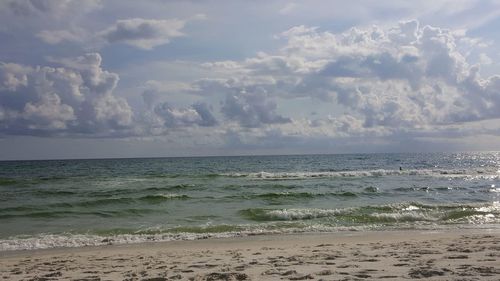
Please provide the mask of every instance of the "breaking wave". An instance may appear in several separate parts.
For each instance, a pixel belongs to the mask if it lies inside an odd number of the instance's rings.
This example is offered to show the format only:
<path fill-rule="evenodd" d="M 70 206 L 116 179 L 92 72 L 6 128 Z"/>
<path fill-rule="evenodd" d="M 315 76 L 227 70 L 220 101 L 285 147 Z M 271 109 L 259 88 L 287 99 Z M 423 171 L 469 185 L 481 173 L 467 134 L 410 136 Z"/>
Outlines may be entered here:
<path fill-rule="evenodd" d="M 470 170 L 460 169 L 421 169 L 399 170 L 377 169 L 375 170 L 345 171 L 304 172 L 267 172 L 263 171 L 254 173 L 235 173 L 223 174 L 224 176 L 233 177 L 244 177 L 256 179 L 266 179 L 270 180 L 289 179 L 331 178 L 336 178 L 334 177 L 345 178 L 374 177 L 391 176 L 418 176 L 441 177 L 455 178 L 476 179 L 500 179 L 500 171 L 489 169 L 474 169 Z"/>
<path fill-rule="evenodd" d="M 378 206 L 369 206 L 353 208 L 330 209 L 308 208 L 275 209 L 255 208 L 247 209 L 240 211 L 240 214 L 250 220 L 262 222 L 263 221 L 295 221 L 321 219 L 327 219 L 331 222 L 335 222 L 340 225 L 359 224 L 392 223 L 425 222 L 437 222 L 442 224 L 465 223 L 477 224 L 486 223 L 500 223 L 500 203 L 496 201 L 490 204 L 476 205 L 427 205 L 415 203 L 409 203 Z"/>

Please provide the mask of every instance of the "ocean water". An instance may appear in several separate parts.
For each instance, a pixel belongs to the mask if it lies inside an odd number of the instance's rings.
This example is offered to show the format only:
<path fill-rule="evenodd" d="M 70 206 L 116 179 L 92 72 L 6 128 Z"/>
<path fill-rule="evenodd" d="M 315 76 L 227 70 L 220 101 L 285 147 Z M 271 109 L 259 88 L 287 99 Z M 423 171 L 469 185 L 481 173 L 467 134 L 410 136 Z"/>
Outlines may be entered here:
<path fill-rule="evenodd" d="M 83 160 L 11 161 L 0 162 L 0 251 L 12 250 L 111 244 L 252 235 L 271 233 L 326 232 L 398 229 L 487 228 L 500 228 L 500 152 L 487 153 L 378 154 L 215 157 Z"/>

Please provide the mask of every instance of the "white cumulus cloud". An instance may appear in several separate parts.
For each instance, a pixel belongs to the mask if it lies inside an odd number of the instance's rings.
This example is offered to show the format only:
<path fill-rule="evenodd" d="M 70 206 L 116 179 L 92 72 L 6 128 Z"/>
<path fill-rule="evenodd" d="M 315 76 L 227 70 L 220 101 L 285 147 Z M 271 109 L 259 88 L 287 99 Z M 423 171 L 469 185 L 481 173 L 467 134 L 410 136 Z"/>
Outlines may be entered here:
<path fill-rule="evenodd" d="M 113 94 L 115 88 L 119 78 L 117 74 L 106 71 L 101 68 L 101 56 L 96 53 L 90 53 L 75 59 L 65 60 L 66 65 L 62 67 L 34 67 L 10 63 L 0 63 L 0 110 L 2 114 L 0 125 L 3 134 L 18 134 L 41 135 L 53 134 L 70 135 L 97 135 L 101 134 L 110 135 L 114 131 L 125 129 L 132 125 L 132 110 L 125 100 Z"/>
<path fill-rule="evenodd" d="M 476 121 L 495 118 L 500 118 L 499 103 L 497 76 L 484 78 L 479 75 L 479 67 L 468 62 L 467 54 L 461 51 L 464 43 L 474 41 L 462 34 L 431 26 L 420 26 L 417 21 L 407 21 L 386 30 L 375 26 L 367 29 L 353 28 L 344 33 L 334 34 L 303 26 L 294 27 L 280 35 L 288 41 L 279 53 L 271 55 L 263 54 L 238 62 L 213 63 L 213 68 L 230 66 L 231 78 L 223 79 L 201 80 L 196 84 L 200 91 L 224 91 L 232 94 L 230 101 L 235 101 L 281 97 L 291 99 L 299 97 L 311 97 L 334 102 L 351 110 L 353 115 L 362 120 L 365 127 L 381 126 L 391 128 L 420 128 L 424 126 Z M 273 107 L 269 107 L 265 112 L 272 112 Z M 244 105 L 240 111 L 245 114 Z M 214 89 L 214 82 L 219 86 Z"/>

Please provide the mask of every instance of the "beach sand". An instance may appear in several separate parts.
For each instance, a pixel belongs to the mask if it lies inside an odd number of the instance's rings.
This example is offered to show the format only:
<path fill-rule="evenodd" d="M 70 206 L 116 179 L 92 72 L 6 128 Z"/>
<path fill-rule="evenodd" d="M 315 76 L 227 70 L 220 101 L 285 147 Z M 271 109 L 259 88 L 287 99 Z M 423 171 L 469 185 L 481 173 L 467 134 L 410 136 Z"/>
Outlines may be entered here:
<path fill-rule="evenodd" d="M 0 280 L 214 280 L 396 280 L 411 279 L 434 280 L 500 280 L 500 230 L 462 230 L 458 229 L 444 231 L 391 231 L 369 232 L 346 232 L 322 234 L 272 235 L 190 241 L 163 242 L 93 247 L 4 252 L 0 252 Z"/>

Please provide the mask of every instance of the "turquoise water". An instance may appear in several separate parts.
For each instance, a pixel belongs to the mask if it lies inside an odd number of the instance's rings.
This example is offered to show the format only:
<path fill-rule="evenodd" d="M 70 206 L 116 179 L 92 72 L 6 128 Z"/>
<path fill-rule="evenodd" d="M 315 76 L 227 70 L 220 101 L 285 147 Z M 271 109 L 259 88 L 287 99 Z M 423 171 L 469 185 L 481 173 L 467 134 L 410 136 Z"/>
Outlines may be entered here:
<path fill-rule="evenodd" d="M 7 250 L 125 243 L 249 235 L 265 233 L 315 232 L 355 230 L 418 229 L 481 227 L 500 227 L 500 152 L 488 153 L 379 154 L 217 157 L 83 160 L 22 161 L 0 161 L 0 250 Z"/>

